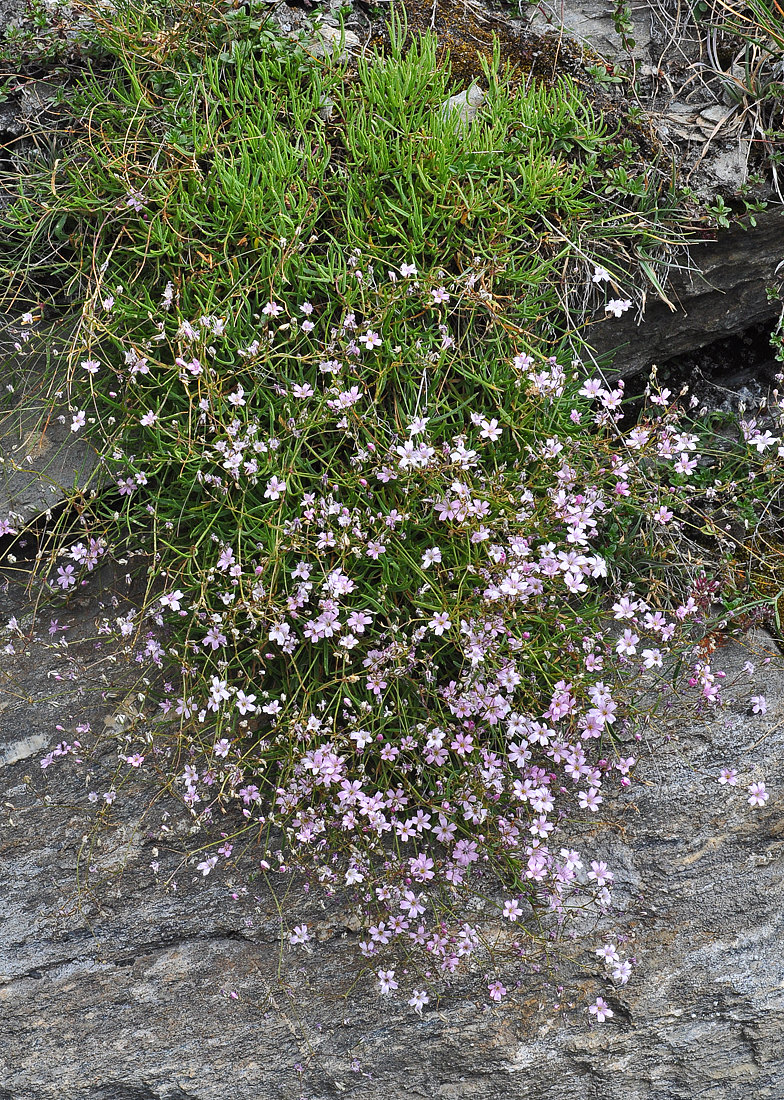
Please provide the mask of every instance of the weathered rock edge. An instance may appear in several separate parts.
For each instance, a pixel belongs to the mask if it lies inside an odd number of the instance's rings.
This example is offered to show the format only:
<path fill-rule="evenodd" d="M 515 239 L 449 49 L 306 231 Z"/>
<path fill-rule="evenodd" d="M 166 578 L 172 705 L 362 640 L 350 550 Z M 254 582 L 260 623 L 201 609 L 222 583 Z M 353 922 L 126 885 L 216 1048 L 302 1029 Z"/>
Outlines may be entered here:
<path fill-rule="evenodd" d="M 772 321 L 781 313 L 781 301 L 768 300 L 767 289 L 780 281 L 776 271 L 784 260 L 784 206 L 775 206 L 755 216 L 756 227 L 741 222 L 719 232 L 716 240 L 691 246 L 690 261 L 699 272 L 675 274 L 666 291 L 676 310 L 649 293 L 644 314 L 640 319 L 630 310 L 620 318 L 602 319 L 587 331 L 587 339 L 599 355 L 615 351 L 613 371 L 624 378 L 630 378 L 676 356 L 702 348 L 724 337 L 742 332 L 757 324 Z"/>

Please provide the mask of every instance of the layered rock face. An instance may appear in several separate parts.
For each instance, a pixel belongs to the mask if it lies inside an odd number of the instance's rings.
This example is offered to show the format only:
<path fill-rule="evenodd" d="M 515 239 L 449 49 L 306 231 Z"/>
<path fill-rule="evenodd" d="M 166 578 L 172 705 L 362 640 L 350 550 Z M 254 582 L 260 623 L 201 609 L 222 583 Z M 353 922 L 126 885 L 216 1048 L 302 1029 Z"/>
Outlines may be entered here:
<path fill-rule="evenodd" d="M 87 793 L 108 791 L 115 781 L 123 725 L 116 712 L 125 689 L 115 665 L 96 654 L 88 617 L 74 628 L 67 661 L 54 650 L 3 657 L 0 729 L 2 807 L 0 841 L 0 1098 L 6 1100 L 235 1100 L 318 1100 L 345 1095 L 370 1100 L 404 1097 L 656 1100 L 701 1096 L 727 1100 L 784 1096 L 780 1037 L 784 1026 L 784 818 L 784 665 L 770 636 L 759 632 L 719 649 L 712 666 L 767 697 L 767 714 L 754 716 L 740 702 L 697 721 L 670 721 L 671 741 L 655 731 L 633 750 L 641 757 L 632 787 L 605 804 L 602 823 L 576 822 L 564 827 L 562 841 L 595 853 L 616 871 L 613 912 L 577 917 L 546 965 L 500 971 L 509 992 L 499 1005 L 488 1000 L 488 957 L 426 1007 L 421 1020 L 402 998 L 381 998 L 348 912 L 280 877 L 273 890 L 261 878 L 243 887 L 259 856 L 252 843 L 235 869 L 203 878 L 193 866 L 214 837 L 190 832 L 192 820 L 178 801 L 133 778 L 123 786 L 103 827 L 93 830 L 96 810 Z M 78 722 L 104 732 L 88 766 L 64 756 L 42 772 L 39 758 Z M 608 940 L 639 961 L 627 986 L 612 987 L 594 953 Z M 307 921 L 314 938 L 305 948 L 281 947 L 281 922 Z M 746 785 L 763 777 L 772 795 L 762 810 L 747 805 Z M 615 1016 L 593 1025 L 586 1005 L 604 995 Z M 501 921 L 481 905 L 473 915 L 491 941 Z M 722 766 L 739 770 L 736 789 L 716 782 Z M 14 612 L 13 588 L 5 590 L 0 613 Z M 750 659 L 757 667 L 750 680 L 742 666 Z"/>
<path fill-rule="evenodd" d="M 642 318 L 635 317 L 631 309 L 621 317 L 602 320 L 589 331 L 589 341 L 599 354 L 615 352 L 613 364 L 616 372 L 626 378 L 648 371 L 653 366 L 778 317 L 781 311 L 781 303 L 766 292 L 777 285 L 784 256 L 784 207 L 776 206 L 756 216 L 757 227 L 735 225 L 719 234 L 717 240 L 693 246 L 688 256 L 697 271 L 676 273 L 666 291 L 675 309 L 649 294 Z"/>

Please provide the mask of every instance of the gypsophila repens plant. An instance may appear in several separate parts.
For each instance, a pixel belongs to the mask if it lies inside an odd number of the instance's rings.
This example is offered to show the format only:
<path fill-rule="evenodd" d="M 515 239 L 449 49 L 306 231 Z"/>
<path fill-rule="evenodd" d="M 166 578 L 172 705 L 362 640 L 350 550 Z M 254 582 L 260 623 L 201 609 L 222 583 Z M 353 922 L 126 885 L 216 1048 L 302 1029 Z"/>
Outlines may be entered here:
<path fill-rule="evenodd" d="M 712 446 L 681 399 L 651 382 L 640 417 L 624 422 L 625 387 L 593 367 L 581 328 L 588 316 L 610 324 L 635 304 L 633 254 L 656 286 L 655 249 L 684 239 L 675 196 L 653 166 L 639 185 L 608 199 L 600 165 L 607 124 L 566 78 L 551 90 L 489 69 L 487 103 L 471 126 L 441 106 L 453 91 L 430 36 L 405 45 L 405 29 L 393 20 L 391 49 L 355 65 L 320 59 L 257 24 L 209 22 L 203 51 L 176 49 L 163 17 L 151 6 L 95 22 L 114 67 L 82 82 L 74 93 L 75 139 L 71 154 L 43 172 L 33 164 L 1 221 L 17 250 L 8 283 L 21 296 L 47 272 L 80 311 L 67 388 L 72 432 L 87 434 L 100 454 L 100 493 L 79 498 L 84 535 L 52 558 L 50 585 L 67 599 L 109 550 L 144 549 L 149 567 L 148 598 L 112 625 L 139 661 L 168 681 L 158 700 L 189 760 L 167 780 L 199 821 L 238 806 L 242 829 L 285 838 L 276 858 L 262 851 L 261 870 L 300 870 L 331 892 L 347 889 L 365 915 L 361 952 L 376 965 L 382 993 L 399 986 L 382 961 L 395 943 L 424 949 L 446 975 L 481 947 L 479 927 L 456 917 L 460 896 L 491 895 L 509 923 L 548 912 L 562 924 L 570 907 L 610 907 L 613 869 L 565 842 L 566 832 L 599 813 L 609 787 L 630 785 L 642 728 L 683 690 L 700 713 L 721 703 L 720 683 L 704 652 L 694 657 L 718 598 L 721 565 L 732 553 L 711 506 L 736 491 L 752 464 L 768 484 L 780 476 L 780 440 L 759 420 Z M 141 774 L 151 761 L 143 738 L 123 748 L 123 764 Z M 232 852 L 228 842 L 197 865 L 205 876 Z M 625 983 L 632 965 L 607 954 Z M 310 938 L 304 924 L 289 933 L 292 945 Z M 416 989 L 409 1004 L 421 1012 L 428 994 Z M 487 988 L 496 1001 L 507 992 L 497 980 Z"/>

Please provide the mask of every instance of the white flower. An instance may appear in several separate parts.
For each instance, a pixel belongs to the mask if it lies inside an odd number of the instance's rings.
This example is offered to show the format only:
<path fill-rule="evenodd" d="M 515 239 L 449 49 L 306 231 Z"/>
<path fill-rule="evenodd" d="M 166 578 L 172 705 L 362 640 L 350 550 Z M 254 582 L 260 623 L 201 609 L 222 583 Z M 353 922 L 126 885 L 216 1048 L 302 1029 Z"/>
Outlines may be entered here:
<path fill-rule="evenodd" d="M 160 602 L 163 607 L 168 607 L 173 611 L 179 611 L 181 606 L 180 602 L 184 597 L 183 591 L 178 589 L 173 592 L 160 597 Z"/>
<path fill-rule="evenodd" d="M 613 313 L 616 318 L 620 316 L 631 307 L 632 303 L 630 300 L 611 299 L 605 306 L 605 312 Z"/>
<path fill-rule="evenodd" d="M 277 500 L 286 490 L 286 483 L 275 476 L 268 482 L 264 493 L 264 497 L 273 500 Z"/>
<path fill-rule="evenodd" d="M 484 418 L 481 422 L 482 429 L 480 433 L 481 437 L 486 439 L 490 442 L 496 442 L 501 436 L 502 430 L 498 425 L 497 419 L 488 420 Z"/>
<path fill-rule="evenodd" d="M 446 611 L 434 615 L 428 624 L 431 630 L 438 636 L 443 635 L 445 631 L 449 629 L 452 624 Z"/>
<path fill-rule="evenodd" d="M 753 807 L 763 807 L 770 796 L 766 790 L 764 782 L 755 782 L 750 785 L 748 789 L 749 796 L 748 803 Z"/>
<path fill-rule="evenodd" d="M 387 994 L 398 988 L 398 983 L 394 978 L 395 972 L 393 968 L 387 971 L 379 970 L 377 974 L 379 981 L 379 986 L 381 994 Z"/>
<path fill-rule="evenodd" d="M 523 911 L 516 899 L 505 901 L 503 908 L 503 916 L 512 922 L 516 921 L 518 917 L 522 915 Z"/>
<path fill-rule="evenodd" d="M 274 641 L 282 645 L 285 643 L 291 631 L 291 626 L 287 623 L 280 623 L 273 626 L 269 633 L 269 640 Z"/>
<path fill-rule="evenodd" d="M 424 1005 L 429 1003 L 429 996 L 425 991 L 421 991 L 414 989 L 412 992 L 412 996 L 407 1003 L 421 1016 Z"/>
<path fill-rule="evenodd" d="M 240 714 L 250 713 L 254 713 L 257 709 L 255 705 L 256 695 L 252 694 L 246 695 L 243 690 L 238 690 L 236 696 L 236 705 Z M 222 751 L 219 754 L 217 744 L 214 750 L 216 754 L 225 756 L 228 749 L 228 744 L 226 747 L 226 752 Z M 222 746 L 224 742 L 218 743 Z"/>

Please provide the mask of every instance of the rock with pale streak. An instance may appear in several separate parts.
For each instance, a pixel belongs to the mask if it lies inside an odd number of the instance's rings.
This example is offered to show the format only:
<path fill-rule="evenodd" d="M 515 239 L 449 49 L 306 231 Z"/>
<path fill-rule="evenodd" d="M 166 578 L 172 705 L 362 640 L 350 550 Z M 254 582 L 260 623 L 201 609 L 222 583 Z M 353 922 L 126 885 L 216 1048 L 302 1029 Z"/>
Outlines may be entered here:
<path fill-rule="evenodd" d="M 442 113 L 446 115 L 453 112 L 458 113 L 463 123 L 468 124 L 474 121 L 485 99 L 485 93 L 478 85 L 474 84 L 468 89 L 449 98 L 442 106 Z"/>

